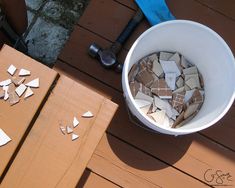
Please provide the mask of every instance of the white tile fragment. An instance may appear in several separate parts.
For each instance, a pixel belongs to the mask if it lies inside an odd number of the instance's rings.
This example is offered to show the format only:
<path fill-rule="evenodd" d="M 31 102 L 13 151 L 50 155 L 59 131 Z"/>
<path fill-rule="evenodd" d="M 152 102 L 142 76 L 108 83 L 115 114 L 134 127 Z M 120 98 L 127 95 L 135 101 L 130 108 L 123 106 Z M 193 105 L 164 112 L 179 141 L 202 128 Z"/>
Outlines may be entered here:
<path fill-rule="evenodd" d="M 15 72 L 17 69 L 14 65 L 10 65 L 7 71 L 9 74 L 13 76 Z"/>
<path fill-rule="evenodd" d="M 158 61 L 153 61 L 153 65 L 152 69 L 153 73 L 157 75 L 159 77 L 161 77 L 163 74 L 164 73 L 162 67 Z"/>
<path fill-rule="evenodd" d="M 162 110 L 166 110 L 165 111 L 168 116 L 168 117 L 172 118 L 170 117 L 174 116 L 173 108 L 172 107 L 167 101 L 168 100 L 163 100 L 156 96 L 154 96 L 154 103 L 156 107 Z"/>
<path fill-rule="evenodd" d="M 24 69 L 20 69 L 19 74 L 19 76 L 27 76 L 31 74 L 32 73 L 28 70 Z"/>
<path fill-rule="evenodd" d="M 150 114 L 150 115 L 154 120 L 157 124 L 162 125 L 164 124 L 166 114 L 165 110 L 159 110 L 155 112 Z"/>
<path fill-rule="evenodd" d="M 0 82 L 0 86 L 6 86 L 12 83 L 11 79 L 8 79 Z"/>
<path fill-rule="evenodd" d="M 181 76 L 177 79 L 176 84 L 176 86 L 179 88 L 184 86 L 184 80 Z"/>
<path fill-rule="evenodd" d="M 0 127 L 0 146 L 2 146 L 6 144 L 11 141 L 11 139 Z"/>
<path fill-rule="evenodd" d="M 135 99 L 139 99 L 148 101 L 152 103 L 153 101 L 153 97 L 150 96 L 143 93 L 139 91 L 138 92 L 135 97 Z"/>
<path fill-rule="evenodd" d="M 169 58 L 169 61 L 175 61 L 176 65 L 177 63 L 178 68 L 181 68 L 180 60 L 180 56 L 179 53 L 175 53 L 174 55 Z"/>
<path fill-rule="evenodd" d="M 185 91 L 185 87 L 183 87 L 185 86 L 181 87 L 173 91 L 173 94 L 176 93 Z"/>
<path fill-rule="evenodd" d="M 72 141 L 73 141 L 79 138 L 80 137 L 76 134 L 72 133 L 71 138 L 72 136 Z"/>
<path fill-rule="evenodd" d="M 151 105 L 152 104 L 145 106 L 141 108 L 140 108 L 143 113 L 146 114 L 149 112 Z"/>
<path fill-rule="evenodd" d="M 4 97 L 5 102 L 9 97 L 9 96 L 8 92 L 9 86 L 3 86 L 3 89 L 5 93 L 4 96 Z"/>
<path fill-rule="evenodd" d="M 190 89 L 199 88 L 201 88 L 199 79 L 197 74 L 192 74 L 194 75 L 188 75 L 186 76 L 190 76 L 186 78 L 185 76 L 185 81 L 186 79 L 185 83 L 188 87 L 189 86 Z"/>
<path fill-rule="evenodd" d="M 173 73 L 166 73 L 165 76 L 165 80 L 168 86 L 171 90 L 175 90 L 176 77 L 176 73 L 172 72 Z"/>
<path fill-rule="evenodd" d="M 176 73 L 176 77 L 179 77 L 177 76 L 181 75 L 180 69 L 178 68 L 177 64 L 173 61 L 168 61 L 160 60 L 160 63 L 165 74 L 168 73 L 174 73 L 172 72 Z"/>
<path fill-rule="evenodd" d="M 24 97 L 25 99 L 33 95 L 34 94 L 31 88 L 29 87 L 27 87 Z"/>
<path fill-rule="evenodd" d="M 74 116 L 73 122 L 73 126 L 74 128 L 79 125 L 79 122 L 77 118 L 75 117 Z"/>
<path fill-rule="evenodd" d="M 173 55 L 173 53 L 165 52 L 160 52 L 159 59 L 162 60 L 168 61 Z"/>
<path fill-rule="evenodd" d="M 188 67 L 190 68 L 183 69 L 183 74 L 185 75 L 198 74 L 198 71 L 196 66 L 192 66 L 194 67 Z"/>
<path fill-rule="evenodd" d="M 145 100 L 139 99 L 135 99 L 135 104 L 136 104 L 138 108 L 142 108 L 151 104 L 151 102 Z"/>
<path fill-rule="evenodd" d="M 64 126 L 60 126 L 60 128 L 61 132 L 65 135 L 66 131 L 66 128 Z"/>
<path fill-rule="evenodd" d="M 81 116 L 84 117 L 88 118 L 93 117 L 93 116 L 92 112 L 88 111 L 86 112 Z"/>
<path fill-rule="evenodd" d="M 29 87 L 38 88 L 39 86 L 39 78 L 37 78 L 31 81 L 26 84 L 25 85 Z"/>
<path fill-rule="evenodd" d="M 69 134 L 73 132 L 73 130 L 70 126 L 66 126 L 66 130 L 67 134 Z"/>
<path fill-rule="evenodd" d="M 187 103 L 189 101 L 193 94 L 195 90 L 195 89 L 191 90 L 186 91 L 184 98 L 184 103 Z"/>
<path fill-rule="evenodd" d="M 24 84 L 22 84 L 16 88 L 15 91 L 19 97 L 21 97 L 23 93 L 24 93 L 27 88 Z"/>
<path fill-rule="evenodd" d="M 148 59 L 153 62 L 155 61 L 158 61 L 158 57 L 156 53 L 154 53 L 150 55 L 149 54 Z"/>

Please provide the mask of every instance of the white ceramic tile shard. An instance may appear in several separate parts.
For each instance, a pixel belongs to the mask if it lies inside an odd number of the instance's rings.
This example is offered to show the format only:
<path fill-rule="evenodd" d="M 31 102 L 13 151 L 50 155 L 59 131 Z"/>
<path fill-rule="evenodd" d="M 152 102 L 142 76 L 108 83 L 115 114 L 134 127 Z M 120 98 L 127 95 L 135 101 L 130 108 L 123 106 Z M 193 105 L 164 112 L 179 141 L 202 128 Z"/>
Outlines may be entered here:
<path fill-rule="evenodd" d="M 164 73 L 162 67 L 158 61 L 153 61 L 153 65 L 152 69 L 153 73 L 157 75 L 159 77 L 161 77 L 163 74 Z"/>
<path fill-rule="evenodd" d="M 15 73 L 15 72 L 17 69 L 14 65 L 10 65 L 7 71 L 12 77 Z"/>
<path fill-rule="evenodd" d="M 39 86 L 39 78 L 37 78 L 31 81 L 26 84 L 25 85 L 29 87 L 36 88 L 40 87 Z"/>
<path fill-rule="evenodd" d="M 19 97 L 21 97 L 23 93 L 24 93 L 27 88 L 24 84 L 22 84 L 16 88 L 15 91 Z"/>
<path fill-rule="evenodd" d="M 185 83 L 190 89 L 199 88 L 200 89 L 201 88 L 199 79 L 198 74 L 194 74 L 190 75 L 186 75 L 185 77 L 185 81 L 186 79 Z"/>
<path fill-rule="evenodd" d="M 149 115 L 154 119 L 154 120 L 157 124 L 162 125 L 164 124 L 166 113 L 164 110 L 161 110 L 157 111 Z"/>
<path fill-rule="evenodd" d="M 3 89 L 5 93 L 4 96 L 4 97 L 5 102 L 9 97 L 9 96 L 8 92 L 9 86 L 3 86 Z"/>
<path fill-rule="evenodd" d="M 79 135 L 72 133 L 71 138 L 72 138 L 72 142 L 73 141 L 79 138 Z"/>
<path fill-rule="evenodd" d="M 192 66 L 194 67 L 188 67 L 190 68 L 183 69 L 183 74 L 185 75 L 198 74 L 198 71 L 196 66 Z"/>
<path fill-rule="evenodd" d="M 79 122 L 77 118 L 75 117 L 74 116 L 73 122 L 73 126 L 74 128 L 79 125 Z"/>
<path fill-rule="evenodd" d="M 165 80 L 168 86 L 171 90 L 175 90 L 176 80 L 176 73 L 166 73 L 165 76 Z"/>
<path fill-rule="evenodd" d="M 60 126 L 60 131 L 63 132 L 61 133 L 65 135 L 66 131 L 66 128 L 64 126 Z"/>
<path fill-rule="evenodd" d="M 176 86 L 179 88 L 184 86 L 184 80 L 181 76 L 177 79 L 176 84 Z"/>
<path fill-rule="evenodd" d="M 177 53 L 176 53 L 168 59 L 170 60 L 168 61 L 175 61 L 175 62 L 180 70 L 181 68 L 180 59 L 180 55 Z"/>
<path fill-rule="evenodd" d="M 11 139 L 0 127 L 0 146 L 6 145 L 7 143 L 11 141 Z"/>
<path fill-rule="evenodd" d="M 141 110 L 144 114 L 148 114 L 149 110 L 150 110 L 151 104 L 146 106 L 145 106 L 139 109 L 141 109 Z"/>
<path fill-rule="evenodd" d="M 165 52 L 160 52 L 159 59 L 162 60 L 168 61 L 173 55 L 173 53 Z"/>
<path fill-rule="evenodd" d="M 187 91 L 186 92 L 184 98 L 184 103 L 187 103 L 189 101 L 193 94 L 195 90 L 195 89 Z"/>
<path fill-rule="evenodd" d="M 138 108 L 142 108 L 147 106 L 151 104 L 151 102 L 145 100 L 139 99 L 135 99 L 135 103 Z"/>
<path fill-rule="evenodd" d="M 168 116 L 168 117 L 172 118 L 170 117 L 174 117 L 174 114 L 172 106 L 166 101 L 168 100 L 163 100 L 158 97 L 154 96 L 154 103 L 156 107 L 162 110 L 166 110 L 165 111 Z"/>
<path fill-rule="evenodd" d="M 28 70 L 24 69 L 20 69 L 19 74 L 19 76 L 28 76 L 32 73 Z"/>
<path fill-rule="evenodd" d="M 158 61 L 158 57 L 156 53 L 153 54 L 148 56 L 148 59 L 153 62 L 156 61 Z"/>
<path fill-rule="evenodd" d="M 70 126 L 66 126 L 66 130 L 67 134 L 69 134 L 73 132 L 73 130 Z"/>
<path fill-rule="evenodd" d="M 150 96 L 143 93 L 139 91 L 138 92 L 135 97 L 135 99 L 139 99 L 148 101 L 152 103 L 153 101 L 153 97 Z"/>
<path fill-rule="evenodd" d="M 176 77 L 180 76 L 181 75 L 181 71 L 180 70 L 175 62 L 176 61 L 168 61 L 160 60 L 160 63 L 165 74 L 168 73 L 176 73 Z"/>
<path fill-rule="evenodd" d="M 17 78 L 18 77 L 12 77 L 12 79 L 11 79 L 13 83 L 17 86 L 18 86 L 24 82 L 26 78 L 25 77 L 21 77 Z"/>
<path fill-rule="evenodd" d="M 24 99 L 25 99 L 33 95 L 34 93 L 30 87 L 27 87 L 24 97 Z"/>
<path fill-rule="evenodd" d="M 0 82 L 0 86 L 3 86 L 1 87 L 6 86 L 7 86 L 11 84 L 12 83 L 11 79 L 8 79 Z"/>
<path fill-rule="evenodd" d="M 88 111 L 86 112 L 82 115 L 82 117 L 89 118 L 93 117 L 93 116 L 92 112 Z"/>

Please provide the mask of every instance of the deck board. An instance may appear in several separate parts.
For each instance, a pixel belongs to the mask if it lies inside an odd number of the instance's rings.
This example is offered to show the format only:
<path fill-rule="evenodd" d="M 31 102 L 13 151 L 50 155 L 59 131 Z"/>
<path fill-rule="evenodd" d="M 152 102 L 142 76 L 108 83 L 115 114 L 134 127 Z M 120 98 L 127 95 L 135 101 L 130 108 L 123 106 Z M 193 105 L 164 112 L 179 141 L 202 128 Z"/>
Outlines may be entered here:
<path fill-rule="evenodd" d="M 129 120 L 125 104 L 122 95 L 121 76 L 105 69 L 99 65 L 97 61 L 88 56 L 87 49 L 92 42 L 96 42 L 103 47 L 107 47 L 116 39 L 120 32 L 134 14 L 137 7 L 132 0 L 118 0 L 112 1 L 92 0 L 74 30 L 69 40 L 66 44 L 54 68 L 66 74 L 73 79 L 98 92 L 106 96 L 119 105 L 119 108 L 107 131 L 107 137 L 112 137 L 111 141 L 117 139 L 117 143 L 111 145 L 109 141 L 104 139 L 99 145 L 95 154 L 89 164 L 93 171 L 117 184 L 121 186 L 130 185 L 136 185 L 138 181 L 146 183 L 144 180 L 136 180 L 133 175 L 139 174 L 137 166 L 134 170 L 130 164 L 124 164 L 125 161 L 120 154 L 119 147 L 129 150 L 134 150 L 142 156 L 147 157 L 153 157 L 157 164 L 163 162 L 167 167 L 150 172 L 149 186 L 160 186 L 162 182 L 155 182 L 155 173 L 159 173 L 164 172 L 167 168 L 176 169 L 183 175 L 188 174 L 187 181 L 193 177 L 205 183 L 209 183 L 204 179 L 204 174 L 207 169 L 220 170 L 224 173 L 228 173 L 235 176 L 235 154 L 234 150 L 235 146 L 233 133 L 235 128 L 233 125 L 234 113 L 234 106 L 224 118 L 211 128 L 201 132 L 180 137 L 175 137 L 159 134 L 149 132 L 137 126 Z M 167 0 L 170 9 L 177 19 L 187 19 L 197 21 L 209 26 L 221 35 L 228 43 L 233 51 L 235 51 L 235 40 L 233 30 L 235 30 L 235 25 L 233 20 L 223 15 L 217 10 L 204 5 L 196 0 Z M 140 24 L 129 39 L 118 57 L 120 62 L 124 61 L 126 53 L 136 38 L 150 26 L 145 19 Z M 107 161 L 106 154 L 110 156 L 115 162 Z M 125 175 L 131 178 L 130 182 L 126 179 Z M 143 171 L 143 175 L 148 172 Z M 103 153 L 100 153 L 99 147 Z"/>
<path fill-rule="evenodd" d="M 203 174 L 208 168 L 219 169 L 223 170 L 225 172 L 235 173 L 235 164 L 231 161 L 235 160 L 235 153 L 227 149 L 222 147 L 210 140 L 198 134 L 186 135 L 188 136 L 175 137 L 159 134 L 152 133 L 144 130 L 133 124 L 128 117 L 125 104 L 121 93 L 96 80 L 95 80 L 88 75 L 79 71 L 78 70 L 58 61 L 56 65 L 55 69 L 60 72 L 67 75 L 74 80 L 94 90 L 103 94 L 119 105 L 119 108 L 111 123 L 108 128 L 107 132 L 117 137 L 141 150 L 146 152 L 155 157 L 197 178 L 204 181 Z"/>

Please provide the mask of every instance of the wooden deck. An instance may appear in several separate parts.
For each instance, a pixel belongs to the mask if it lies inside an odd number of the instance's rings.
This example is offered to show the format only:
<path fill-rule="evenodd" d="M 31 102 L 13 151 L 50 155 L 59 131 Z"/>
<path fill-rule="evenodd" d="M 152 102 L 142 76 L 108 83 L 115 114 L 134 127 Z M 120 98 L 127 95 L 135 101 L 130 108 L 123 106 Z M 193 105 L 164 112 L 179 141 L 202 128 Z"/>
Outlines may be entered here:
<path fill-rule="evenodd" d="M 115 40 L 129 20 L 134 14 L 137 7 L 133 0 L 91 0 L 83 15 L 75 26 L 74 30 L 59 57 L 54 69 L 67 75 L 78 82 L 106 96 L 119 105 L 119 109 L 94 153 L 83 175 L 78 184 L 78 187 L 212 187 L 229 185 L 235 188 L 235 140 L 234 136 L 235 130 L 235 107 L 234 105 L 222 120 L 212 127 L 204 131 L 185 136 L 174 137 L 160 134 L 155 134 L 147 131 L 137 126 L 129 120 L 127 113 L 126 106 L 122 96 L 121 75 L 104 69 L 100 65 L 97 61 L 89 57 L 87 52 L 89 46 L 93 41 L 99 44 L 103 47 L 107 47 Z M 235 52 L 235 2 L 231 0 L 222 1 L 218 0 L 167 0 L 168 6 L 177 19 L 187 19 L 196 21 L 204 24 L 210 27 L 220 34 L 230 46 L 233 52 Z M 125 45 L 119 56 L 119 62 L 123 61 L 131 45 L 138 36 L 150 26 L 145 19 L 134 32 Z"/>

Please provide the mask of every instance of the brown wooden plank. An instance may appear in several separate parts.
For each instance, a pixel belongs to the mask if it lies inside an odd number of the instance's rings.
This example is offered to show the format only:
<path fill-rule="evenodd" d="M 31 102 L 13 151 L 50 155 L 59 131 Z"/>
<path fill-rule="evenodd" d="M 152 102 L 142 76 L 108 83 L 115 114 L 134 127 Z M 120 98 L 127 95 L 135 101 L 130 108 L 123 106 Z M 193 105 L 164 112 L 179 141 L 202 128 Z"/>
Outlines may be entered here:
<path fill-rule="evenodd" d="M 110 135 L 104 135 L 93 156 L 88 164 L 88 168 L 104 176 L 123 187 L 180 187 L 183 185 L 186 187 L 203 187 L 206 185 L 194 179 L 185 174 L 184 174 L 173 168 L 138 150 Z"/>
<path fill-rule="evenodd" d="M 210 138 L 211 138 L 216 141 L 217 141 L 227 147 L 233 149 L 231 150 L 235 151 L 234 137 L 235 123 L 234 125 L 235 119 L 235 107 L 233 106 L 232 106 L 226 115 L 217 123 L 208 129 L 207 129 L 201 132 L 205 135 Z"/>
<path fill-rule="evenodd" d="M 78 26 L 76 26 L 74 30 L 64 48 L 59 56 L 59 60 L 60 59 L 67 62 L 73 66 L 78 68 L 83 71 L 86 72 L 92 76 L 94 75 L 98 79 L 107 83 L 112 86 L 114 86 L 118 89 L 122 91 L 120 74 L 117 74 L 113 71 L 107 70 L 103 68 L 100 64 L 98 60 L 91 58 L 88 54 L 88 49 L 89 45 L 95 41 L 96 43 L 105 48 L 106 47 L 110 45 L 110 43 L 104 39 L 103 39 L 92 33 Z M 119 61 L 122 62 L 126 54 L 126 51 L 124 51 L 120 54 L 119 59 Z"/>
<path fill-rule="evenodd" d="M 92 89 L 102 93 L 106 93 L 115 103 L 119 104 L 119 108 L 113 120 L 108 128 L 108 132 L 146 152 L 187 173 L 205 182 L 203 175 L 208 168 L 215 170 L 219 169 L 226 173 L 229 172 L 233 177 L 235 174 L 235 167 L 233 162 L 235 159 L 235 153 L 225 148 L 224 148 L 199 134 L 194 134 L 178 137 L 174 137 L 161 134 L 151 133 L 140 128 L 131 122 L 128 117 L 126 109 L 126 106 L 121 93 L 105 85 L 85 74 L 59 61 L 56 64 L 56 70 L 66 74 L 73 79 Z M 229 139 L 233 140 L 233 136 Z"/>
<path fill-rule="evenodd" d="M 86 169 L 77 186 L 75 187 L 78 188 L 92 188 L 96 187 L 105 188 L 118 188 L 119 186 L 107 180 L 91 171 L 87 169 Z"/>
<path fill-rule="evenodd" d="M 91 1 L 82 16 L 79 20 L 78 24 L 100 35 L 105 37 L 114 42 L 116 38 L 121 32 L 130 19 L 134 14 L 135 11 L 132 10 L 124 6 L 119 3 L 112 0 L 91 0 Z"/>
<path fill-rule="evenodd" d="M 75 187 L 95 149 L 97 145 L 108 125 L 118 105 L 116 105 L 102 96 L 92 91 L 64 76 L 61 76 L 56 86 L 36 121 L 11 167 L 2 182 L 1 186 L 6 188 L 23 187 Z M 63 135 L 59 128 L 61 122 L 64 126 L 72 123 L 74 115 L 78 118 L 80 122 L 79 126 L 73 131 L 81 137 L 75 141 L 71 141 L 71 135 Z M 81 118 L 81 115 L 89 109 L 94 114 L 94 118 Z"/>
<path fill-rule="evenodd" d="M 132 9 L 137 10 L 137 6 L 135 2 L 134 4 L 134 0 L 115 0 L 115 1 L 120 3 Z"/>
<path fill-rule="evenodd" d="M 7 72 L 8 67 L 12 64 L 18 68 L 18 70 L 15 74 L 16 76 L 21 68 L 27 69 L 31 71 L 31 76 L 26 77 L 26 83 L 36 78 L 40 78 L 40 88 L 36 89 L 33 89 L 35 95 L 24 101 L 23 96 L 19 103 L 15 105 L 11 106 L 8 101 L 0 100 L 0 127 L 8 134 L 12 141 L 6 145 L 0 148 L 0 179 L 3 178 L 3 174 L 8 164 L 8 168 L 12 159 L 13 161 L 13 155 L 16 151 L 18 146 L 20 147 L 20 144 L 22 144 L 24 135 L 29 127 L 30 128 L 35 115 L 39 109 L 44 99 L 49 91 L 52 84 L 56 78 L 57 74 L 54 70 L 50 69 L 49 68 L 30 58 L 10 47 L 5 45 L 0 52 L 0 80 L 2 81 L 11 77 Z"/>
<path fill-rule="evenodd" d="M 219 12 L 225 16 L 226 16 L 234 20 L 235 20 L 235 11 L 234 13 L 235 8 L 235 4 L 233 0 L 223 0 L 225 1 L 217 0 L 196 0 L 196 1 L 201 3 L 206 6 L 210 7 L 210 8 Z"/>
<path fill-rule="evenodd" d="M 208 26 L 221 35 L 231 48 L 234 53 L 235 51 L 235 38 L 234 34 L 235 26 L 235 22 L 232 20 L 224 16 L 219 13 L 212 10 L 193 0 L 180 0 L 176 1 L 172 0 L 167 0 L 170 9 L 177 19 L 187 19 L 199 22 Z"/>

